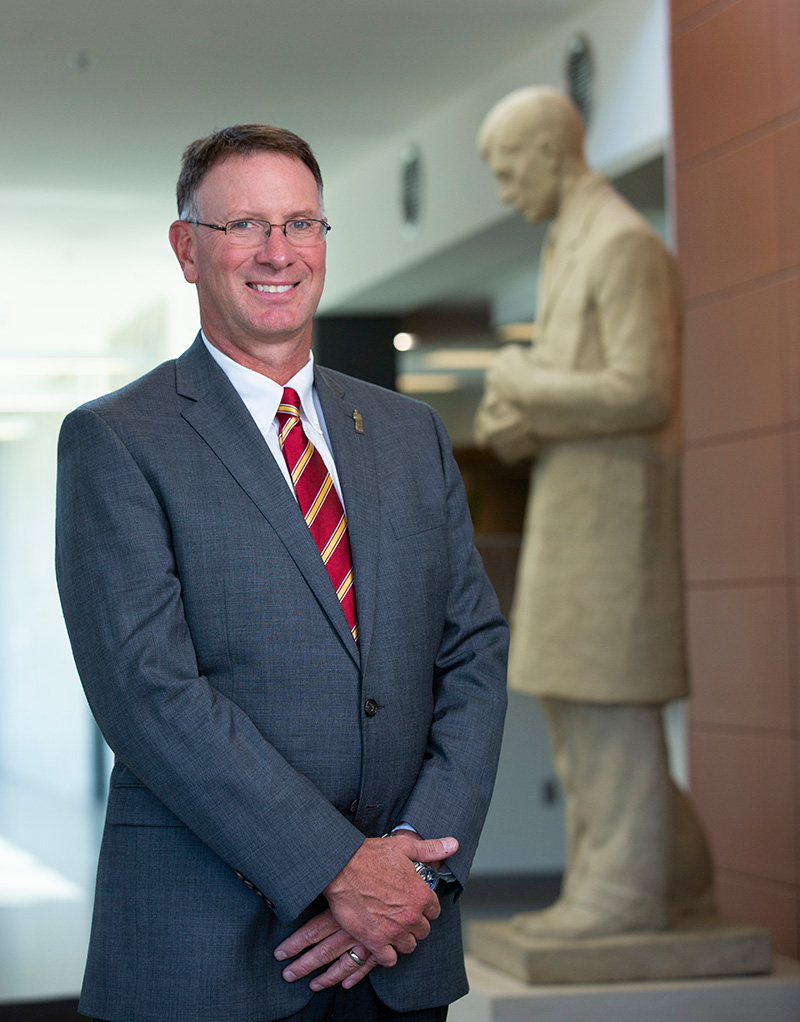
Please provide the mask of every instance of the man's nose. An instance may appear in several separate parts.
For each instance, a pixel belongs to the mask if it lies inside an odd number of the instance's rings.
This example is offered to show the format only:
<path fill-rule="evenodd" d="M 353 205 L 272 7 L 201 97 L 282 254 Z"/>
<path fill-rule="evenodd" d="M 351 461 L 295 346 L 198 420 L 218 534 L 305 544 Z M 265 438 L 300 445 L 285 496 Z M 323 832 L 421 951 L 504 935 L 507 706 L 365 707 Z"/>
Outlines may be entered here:
<path fill-rule="evenodd" d="M 274 225 L 270 229 L 268 236 L 265 230 L 261 243 L 255 253 L 257 260 L 269 262 L 283 264 L 293 261 L 295 254 L 294 250 L 289 243 L 281 226 Z"/>

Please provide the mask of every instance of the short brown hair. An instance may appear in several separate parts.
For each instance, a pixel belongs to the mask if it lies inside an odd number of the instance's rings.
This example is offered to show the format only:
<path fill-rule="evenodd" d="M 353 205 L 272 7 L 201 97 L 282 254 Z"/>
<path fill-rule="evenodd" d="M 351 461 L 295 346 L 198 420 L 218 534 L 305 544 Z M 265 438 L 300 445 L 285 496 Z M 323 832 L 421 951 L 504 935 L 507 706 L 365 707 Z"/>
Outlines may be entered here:
<path fill-rule="evenodd" d="M 218 130 L 189 144 L 183 153 L 181 170 L 177 185 L 177 201 L 179 217 L 184 218 L 197 211 L 193 209 L 196 192 L 205 176 L 215 164 L 234 155 L 247 155 L 257 152 L 273 152 L 298 158 L 311 172 L 318 186 L 321 202 L 322 190 L 322 175 L 316 159 L 309 145 L 297 135 L 285 129 L 263 124 L 241 124 Z"/>

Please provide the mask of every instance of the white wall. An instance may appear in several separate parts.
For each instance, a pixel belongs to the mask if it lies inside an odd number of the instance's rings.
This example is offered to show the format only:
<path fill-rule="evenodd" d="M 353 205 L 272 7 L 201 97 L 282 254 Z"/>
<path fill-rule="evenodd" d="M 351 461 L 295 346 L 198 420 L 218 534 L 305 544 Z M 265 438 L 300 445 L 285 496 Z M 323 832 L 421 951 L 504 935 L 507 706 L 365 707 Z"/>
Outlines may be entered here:
<path fill-rule="evenodd" d="M 21 395 L 35 392 L 54 410 L 33 412 L 18 417 L 25 427 L 18 439 L 0 441 L 0 650 L 0 775 L 7 781 L 39 789 L 80 796 L 92 790 L 94 728 L 73 662 L 57 594 L 54 564 L 54 544 L 57 440 L 63 415 L 77 404 L 111 390 L 151 368 L 164 358 L 167 308 L 158 301 L 136 314 L 127 326 L 107 333 L 102 362 L 109 363 L 115 355 L 126 375 L 112 375 L 101 366 L 95 375 L 20 375 L 18 382 Z"/>
<path fill-rule="evenodd" d="M 45 414 L 34 417 L 29 433 L 20 440 L 0 442 L 0 531 L 2 576 L 0 626 L 0 771 L 8 779 L 64 792 L 88 791 L 90 778 L 90 719 L 75 671 L 57 599 L 53 560 L 55 477 L 55 437 L 61 416 Z"/>
<path fill-rule="evenodd" d="M 509 709 L 495 790 L 472 870 L 472 876 L 489 876 L 560 872 L 564 865 L 564 807 L 562 793 L 558 790 L 556 802 L 548 805 L 543 800 L 542 783 L 554 779 L 547 726 L 536 698 L 515 692 L 509 692 Z"/>

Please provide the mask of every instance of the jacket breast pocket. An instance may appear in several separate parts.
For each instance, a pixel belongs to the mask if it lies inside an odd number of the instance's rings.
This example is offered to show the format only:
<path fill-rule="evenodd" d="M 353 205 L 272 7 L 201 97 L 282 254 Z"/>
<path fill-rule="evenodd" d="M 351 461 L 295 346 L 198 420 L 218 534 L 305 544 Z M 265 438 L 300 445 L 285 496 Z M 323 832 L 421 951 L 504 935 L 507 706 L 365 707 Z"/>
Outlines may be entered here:
<path fill-rule="evenodd" d="M 402 512 L 390 518 L 395 537 L 401 539 L 431 531 L 444 527 L 443 514 L 435 509 L 423 509 L 419 510 Z"/>

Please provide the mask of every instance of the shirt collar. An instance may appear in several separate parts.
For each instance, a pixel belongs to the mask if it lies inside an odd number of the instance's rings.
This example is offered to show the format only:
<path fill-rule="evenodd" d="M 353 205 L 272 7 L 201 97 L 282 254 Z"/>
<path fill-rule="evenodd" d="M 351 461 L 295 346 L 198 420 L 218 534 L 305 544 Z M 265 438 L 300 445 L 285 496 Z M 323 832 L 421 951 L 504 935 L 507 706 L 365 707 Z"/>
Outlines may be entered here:
<path fill-rule="evenodd" d="M 201 335 L 208 351 L 225 373 L 262 431 L 266 430 L 274 420 L 283 394 L 284 387 L 262 374 L 243 366 L 212 345 L 201 331 Z M 314 356 L 310 352 L 308 362 L 286 383 L 298 393 L 303 417 L 318 433 L 322 431 L 313 397 L 314 367 Z"/>

